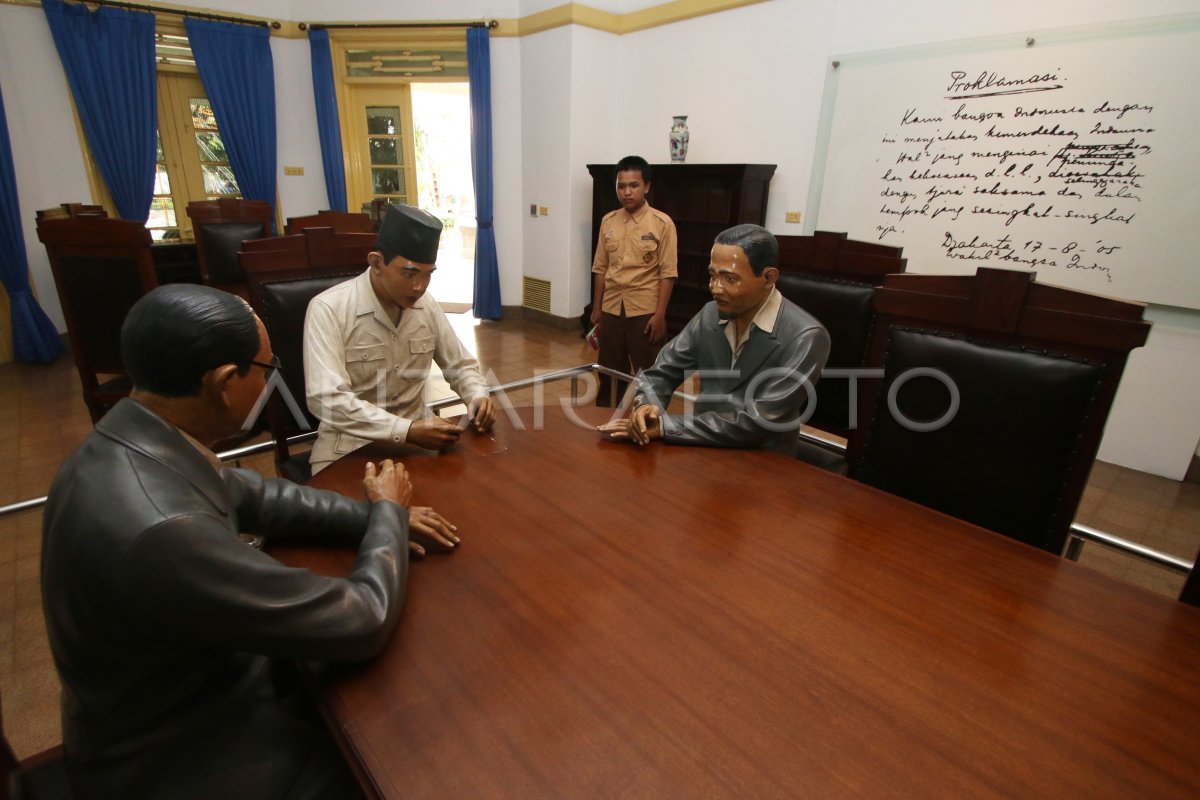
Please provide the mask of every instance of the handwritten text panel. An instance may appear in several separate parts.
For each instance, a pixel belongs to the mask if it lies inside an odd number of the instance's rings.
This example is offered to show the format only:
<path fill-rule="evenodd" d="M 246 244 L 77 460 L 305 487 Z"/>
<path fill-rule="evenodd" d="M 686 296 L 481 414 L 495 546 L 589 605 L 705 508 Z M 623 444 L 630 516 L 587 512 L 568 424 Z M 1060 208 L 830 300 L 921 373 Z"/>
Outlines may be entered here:
<path fill-rule="evenodd" d="M 912 272 L 972 273 L 978 265 L 1030 269 L 1044 282 L 1145 302 L 1200 308 L 1200 163 L 1196 142 L 1200 134 L 1200 95 L 1194 85 L 1200 73 L 1200 32 L 1193 30 L 970 52 L 954 55 L 843 59 L 837 73 L 837 95 L 817 227 L 848 232 L 850 237 L 903 246 Z"/>

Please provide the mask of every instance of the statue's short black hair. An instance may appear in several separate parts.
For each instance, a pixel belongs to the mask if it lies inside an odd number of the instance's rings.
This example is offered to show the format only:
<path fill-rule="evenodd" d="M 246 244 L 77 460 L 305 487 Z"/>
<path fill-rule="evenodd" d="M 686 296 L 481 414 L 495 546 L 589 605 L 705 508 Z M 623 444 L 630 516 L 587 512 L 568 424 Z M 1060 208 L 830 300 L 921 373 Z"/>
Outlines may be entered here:
<path fill-rule="evenodd" d="M 152 290 L 136 302 L 125 319 L 121 334 L 122 360 L 135 388 L 165 397 L 195 396 L 200 392 L 204 375 L 216 367 L 231 362 L 246 370 L 261 347 L 256 317 L 245 301 L 236 296 L 210 287 L 190 284 L 169 284 Z"/>
<path fill-rule="evenodd" d="M 779 255 L 779 246 L 776 237 L 764 228 L 753 224 L 743 224 L 724 230 L 715 237 L 715 244 L 738 246 L 746 253 L 752 271 L 755 276 L 761 276 L 766 267 L 778 267 Z"/>
<path fill-rule="evenodd" d="M 647 184 L 651 183 L 652 175 L 651 165 L 642 157 L 635 155 L 630 155 L 623 158 L 618 162 L 614 171 L 614 181 L 620 172 L 625 171 L 631 171 L 635 170 L 641 173 L 643 183 Z"/>

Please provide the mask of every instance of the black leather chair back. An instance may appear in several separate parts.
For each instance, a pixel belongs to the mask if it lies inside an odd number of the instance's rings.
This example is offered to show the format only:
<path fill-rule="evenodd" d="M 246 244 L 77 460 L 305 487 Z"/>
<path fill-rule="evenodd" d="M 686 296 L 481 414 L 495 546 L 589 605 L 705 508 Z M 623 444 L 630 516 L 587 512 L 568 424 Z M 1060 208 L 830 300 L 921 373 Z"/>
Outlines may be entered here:
<path fill-rule="evenodd" d="M 825 369 L 861 368 L 866 354 L 873 315 L 871 302 L 875 287 L 865 283 L 827 278 L 809 274 L 781 272 L 776 284 L 783 296 L 810 313 L 824 325 L 830 334 L 831 348 Z M 845 377 L 835 376 L 821 379 L 816 386 L 817 404 L 807 422 L 810 426 L 845 436 L 857 411 L 850 406 L 850 381 Z"/>
<path fill-rule="evenodd" d="M 145 294 L 146 290 L 135 259 L 111 256 L 59 255 L 57 262 L 60 272 L 60 299 L 63 305 L 70 304 L 74 323 L 85 333 L 77 339 L 83 357 L 96 373 L 124 373 L 119 334 L 124 320 L 133 304 Z"/>
<path fill-rule="evenodd" d="M 1058 503 L 1075 471 L 1091 467 L 1077 462 L 1076 451 L 1105 375 L 1101 364 L 1062 354 L 972 340 L 963 336 L 896 326 L 889 329 L 887 362 L 861 455 L 851 474 L 855 479 L 1041 548 L 1057 551 L 1062 545 L 1061 531 L 1072 523 Z"/>
<path fill-rule="evenodd" d="M 304 322 L 308 305 L 312 298 L 334 285 L 354 277 L 358 271 L 353 271 L 344 276 L 327 276 L 263 283 L 261 287 L 262 307 L 262 318 L 270 336 L 273 350 L 281 365 L 285 383 L 295 399 L 303 408 L 314 430 L 319 420 L 307 410 L 303 358 L 303 342 Z"/>
<path fill-rule="evenodd" d="M 239 284 L 245 282 L 245 277 L 238 258 L 238 253 L 242 248 L 242 241 L 263 238 L 268 235 L 265 225 L 255 222 L 235 222 L 201 223 L 197 222 L 195 226 L 197 239 L 203 238 L 202 246 L 205 258 L 208 281 L 211 285 Z"/>
<path fill-rule="evenodd" d="M 361 271 L 356 267 L 347 269 L 343 275 L 323 275 L 318 277 L 296 278 L 262 282 L 258 287 L 259 312 L 271 340 L 273 351 L 280 363 L 283 378 L 288 390 L 307 419 L 309 430 L 316 430 L 320 420 L 308 410 L 306 399 L 303 353 L 304 322 L 309 302 L 327 288 L 357 276 Z M 277 468 L 282 476 L 301 483 L 312 477 L 305 452 L 294 457 L 280 438 L 296 435 L 304 431 L 296 422 L 291 412 L 278 396 L 272 396 L 268 410 L 272 434 L 277 442 Z"/>
<path fill-rule="evenodd" d="M 873 296 L 875 315 L 865 366 L 883 371 L 883 379 L 865 378 L 859 388 L 859 426 L 850 435 L 846 454 L 851 477 L 1054 553 L 1061 553 L 1088 477 L 1129 352 L 1145 343 L 1149 330 L 1142 305 L 1040 283 L 1025 271 L 981 268 L 973 275 L 887 275 Z"/>

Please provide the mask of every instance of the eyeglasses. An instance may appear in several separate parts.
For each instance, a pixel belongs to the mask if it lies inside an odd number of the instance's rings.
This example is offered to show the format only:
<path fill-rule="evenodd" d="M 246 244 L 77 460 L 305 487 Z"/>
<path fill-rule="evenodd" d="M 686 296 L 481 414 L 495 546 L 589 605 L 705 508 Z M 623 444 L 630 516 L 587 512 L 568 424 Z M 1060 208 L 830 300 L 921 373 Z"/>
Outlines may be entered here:
<path fill-rule="evenodd" d="M 282 372 L 282 367 L 279 361 L 278 356 L 273 354 L 272 359 L 270 363 L 263 362 L 255 360 L 250 360 L 248 364 L 261 367 L 268 371 L 275 370 Z"/>

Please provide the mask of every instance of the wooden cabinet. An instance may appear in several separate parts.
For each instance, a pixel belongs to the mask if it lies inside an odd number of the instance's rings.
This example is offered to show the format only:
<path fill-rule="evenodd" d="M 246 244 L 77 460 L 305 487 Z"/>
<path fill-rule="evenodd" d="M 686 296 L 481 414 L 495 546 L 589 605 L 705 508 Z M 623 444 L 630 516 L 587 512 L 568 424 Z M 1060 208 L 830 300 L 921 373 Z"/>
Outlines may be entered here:
<path fill-rule="evenodd" d="M 707 272 L 713 238 L 723 230 L 739 223 L 764 224 L 770 181 L 777 166 L 753 164 L 652 164 L 651 189 L 647 197 L 651 206 L 668 214 L 675 223 L 678 236 L 679 276 L 668 311 L 668 324 L 671 334 L 676 333 L 709 299 Z M 605 214 L 620 207 L 615 190 L 615 164 L 589 164 L 588 169 L 593 178 L 592 245 L 594 255 L 601 220 Z"/>

